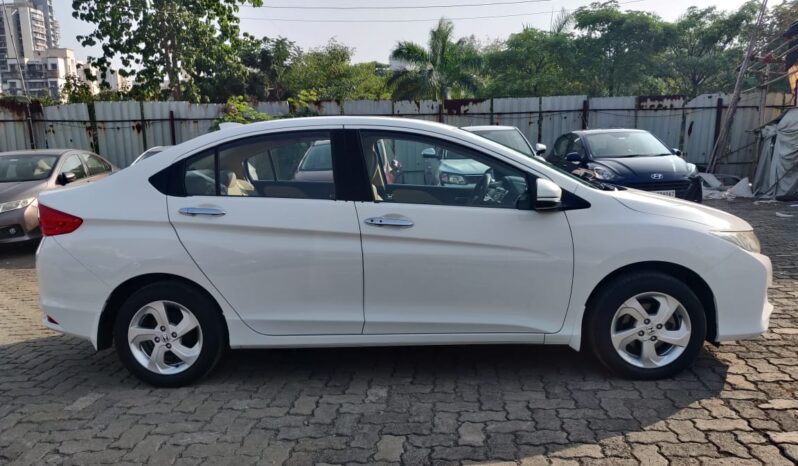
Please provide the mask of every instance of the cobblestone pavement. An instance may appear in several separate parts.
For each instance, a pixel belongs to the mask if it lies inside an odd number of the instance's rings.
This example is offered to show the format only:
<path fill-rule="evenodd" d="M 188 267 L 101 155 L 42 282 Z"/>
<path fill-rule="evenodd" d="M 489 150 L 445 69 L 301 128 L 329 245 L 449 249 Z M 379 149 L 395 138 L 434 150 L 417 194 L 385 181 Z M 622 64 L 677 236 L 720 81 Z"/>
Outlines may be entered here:
<path fill-rule="evenodd" d="M 798 453 L 798 207 L 723 201 L 714 203 L 753 222 L 776 269 L 771 297 L 776 307 L 769 332 L 758 339 L 705 348 L 696 366 L 673 380 L 638 382 L 611 378 L 592 361 L 564 347 L 473 347 L 234 351 L 228 354 L 212 377 L 193 387 L 173 390 L 154 389 L 137 382 L 122 368 L 113 351 L 94 353 L 89 343 L 49 332 L 41 326 L 31 248 L 0 251 L 0 463 L 23 464 L 267 464 L 358 463 L 453 464 L 473 462 L 523 464 L 794 464 Z M 776 217 L 777 210 L 795 215 L 791 218 Z"/>

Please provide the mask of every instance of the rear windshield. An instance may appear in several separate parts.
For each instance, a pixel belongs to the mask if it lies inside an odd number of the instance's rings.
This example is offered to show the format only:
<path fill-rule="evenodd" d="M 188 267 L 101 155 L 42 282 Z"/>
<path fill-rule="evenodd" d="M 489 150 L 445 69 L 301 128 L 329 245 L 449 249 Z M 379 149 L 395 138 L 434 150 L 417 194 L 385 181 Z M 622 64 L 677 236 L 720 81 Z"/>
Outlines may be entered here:
<path fill-rule="evenodd" d="M 19 182 L 41 180 L 48 179 L 57 161 L 57 157 L 50 155 L 6 155 L 0 157 L 0 182 Z"/>
<path fill-rule="evenodd" d="M 481 130 L 479 131 L 474 131 L 474 133 L 512 149 L 525 155 L 531 157 L 534 155 L 526 139 L 518 130 Z"/>
<path fill-rule="evenodd" d="M 609 132 L 607 133 L 601 133 L 585 135 L 584 137 L 589 144 L 592 155 L 597 158 L 609 158 L 643 156 L 671 155 L 670 150 L 654 136 L 646 132 Z"/>

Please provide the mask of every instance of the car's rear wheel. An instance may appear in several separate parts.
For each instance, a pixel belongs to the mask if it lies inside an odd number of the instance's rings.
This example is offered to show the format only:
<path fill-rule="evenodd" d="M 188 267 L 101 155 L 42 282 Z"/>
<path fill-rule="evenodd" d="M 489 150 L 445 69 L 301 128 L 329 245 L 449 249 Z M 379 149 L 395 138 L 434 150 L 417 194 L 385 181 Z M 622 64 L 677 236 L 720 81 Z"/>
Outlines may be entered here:
<path fill-rule="evenodd" d="M 133 293 L 121 306 L 114 325 L 114 336 L 117 353 L 126 367 L 142 381 L 156 386 L 171 387 L 187 385 L 201 378 L 211 371 L 218 361 L 226 344 L 223 321 L 216 305 L 212 300 L 188 285 L 178 282 L 161 282 L 148 285 Z"/>
<path fill-rule="evenodd" d="M 619 276 L 601 289 L 590 304 L 584 327 L 587 346 L 605 366 L 617 374 L 638 379 L 653 379 L 669 377 L 685 369 L 694 361 L 702 347 L 706 334 L 706 316 L 701 302 L 688 286 L 672 276 L 657 272 L 643 272 Z"/>

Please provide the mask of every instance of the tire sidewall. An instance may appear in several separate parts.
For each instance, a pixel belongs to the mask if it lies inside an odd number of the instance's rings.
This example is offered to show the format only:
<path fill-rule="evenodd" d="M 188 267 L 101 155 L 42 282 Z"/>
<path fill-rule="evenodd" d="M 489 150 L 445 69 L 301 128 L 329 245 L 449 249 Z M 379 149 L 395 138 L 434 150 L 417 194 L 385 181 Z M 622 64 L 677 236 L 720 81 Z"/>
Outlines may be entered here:
<path fill-rule="evenodd" d="M 670 377 L 684 370 L 696 359 L 706 337 L 706 318 L 705 311 L 699 299 L 689 287 L 677 279 L 668 275 L 651 272 L 624 276 L 610 283 L 597 297 L 592 303 L 586 328 L 589 345 L 598 359 L 613 372 L 622 376 L 638 379 L 656 379 Z M 691 329 L 690 341 L 682 354 L 668 365 L 657 368 L 641 368 L 628 363 L 618 354 L 611 340 L 611 330 L 615 313 L 625 301 L 634 296 L 647 292 L 662 292 L 674 297 L 682 304 L 690 319 Z"/>
<path fill-rule="evenodd" d="M 133 374 L 146 383 L 161 387 L 176 387 L 190 384 L 202 378 L 215 366 L 222 354 L 226 342 L 221 315 L 216 304 L 193 288 L 178 282 L 163 282 L 145 286 L 131 295 L 120 308 L 114 326 L 114 339 L 118 355 L 122 362 Z M 202 347 L 199 356 L 192 366 L 180 373 L 169 375 L 155 373 L 142 366 L 134 356 L 129 346 L 127 338 L 128 328 L 135 314 L 145 305 L 160 300 L 175 302 L 189 309 L 195 316 L 202 332 Z"/>

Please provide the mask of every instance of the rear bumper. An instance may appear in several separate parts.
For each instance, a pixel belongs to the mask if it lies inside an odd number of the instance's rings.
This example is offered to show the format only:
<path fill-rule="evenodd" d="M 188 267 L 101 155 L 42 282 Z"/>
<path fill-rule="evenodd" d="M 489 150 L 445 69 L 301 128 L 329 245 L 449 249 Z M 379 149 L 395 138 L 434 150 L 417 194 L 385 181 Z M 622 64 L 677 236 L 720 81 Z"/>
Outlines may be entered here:
<path fill-rule="evenodd" d="M 38 205 L 35 203 L 27 207 L 7 212 L 0 214 L 0 244 L 24 242 L 39 239 L 41 235 L 38 218 Z"/>
<path fill-rule="evenodd" d="M 110 291 L 108 286 L 78 261 L 52 237 L 45 237 L 40 244 L 36 262 L 40 293 L 40 303 L 43 313 L 43 324 L 50 329 L 89 340 L 96 349 L 99 321 L 105 303 L 103 297 L 109 296 Z"/>

